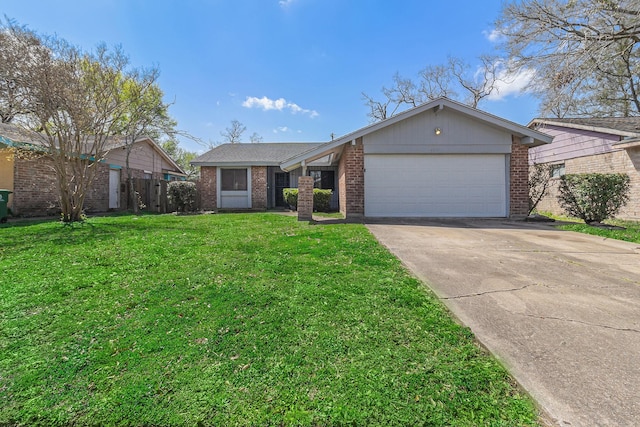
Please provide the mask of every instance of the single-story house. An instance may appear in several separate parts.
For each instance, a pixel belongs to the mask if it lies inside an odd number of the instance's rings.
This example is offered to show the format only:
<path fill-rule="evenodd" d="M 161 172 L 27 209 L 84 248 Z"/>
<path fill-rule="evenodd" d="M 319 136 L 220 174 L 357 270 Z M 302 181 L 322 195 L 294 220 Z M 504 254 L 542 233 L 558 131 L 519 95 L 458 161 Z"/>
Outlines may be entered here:
<path fill-rule="evenodd" d="M 27 216 L 49 215 L 59 212 L 58 193 L 55 174 L 38 135 L 11 124 L 0 124 L 0 188 L 12 191 L 8 206 L 14 215 Z M 102 212 L 126 208 L 127 181 L 126 164 L 126 147 L 122 140 L 114 138 L 108 142 L 108 151 L 99 163 L 99 169 L 92 187 L 85 200 L 85 211 L 90 212 Z M 177 163 L 151 138 L 143 137 L 134 142 L 130 149 L 129 164 L 133 178 L 152 180 L 182 180 L 187 176 Z M 15 150 L 21 148 L 32 148 L 34 155 L 17 155 Z"/>
<path fill-rule="evenodd" d="M 281 187 L 296 187 L 300 176 L 312 176 L 315 187 L 334 189 L 336 206 L 346 218 L 379 217 L 524 217 L 528 212 L 528 148 L 551 143 L 552 137 L 529 128 L 445 98 L 439 98 L 323 144 L 227 144 L 213 149 L 194 160 L 192 164 L 201 168 L 201 206 L 205 209 L 263 209 L 279 206 Z"/>
<path fill-rule="evenodd" d="M 552 178 L 548 193 L 537 206 L 537 210 L 559 214 L 564 213 L 557 200 L 559 179 L 563 174 L 591 173 L 624 173 L 630 177 L 630 200 L 621 210 L 617 217 L 623 219 L 640 220 L 640 117 L 608 117 L 604 118 L 538 118 L 531 121 L 529 127 L 553 137 L 553 144 L 532 148 L 529 153 L 529 163 L 550 164 L 552 168 Z"/>

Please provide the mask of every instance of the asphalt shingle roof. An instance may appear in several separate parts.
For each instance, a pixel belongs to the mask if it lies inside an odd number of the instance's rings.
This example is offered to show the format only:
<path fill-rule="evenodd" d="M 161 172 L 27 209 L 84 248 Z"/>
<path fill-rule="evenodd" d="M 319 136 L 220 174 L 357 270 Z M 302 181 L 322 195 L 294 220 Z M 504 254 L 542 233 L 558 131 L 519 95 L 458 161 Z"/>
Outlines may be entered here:
<path fill-rule="evenodd" d="M 192 161 L 193 165 L 212 165 L 237 164 L 269 166 L 277 166 L 285 160 L 303 153 L 322 144 L 319 143 L 236 143 L 234 144 L 225 144 L 215 147 Z"/>
<path fill-rule="evenodd" d="M 34 132 L 28 131 L 18 126 L 12 124 L 0 123 L 0 137 L 8 138 L 11 142 L 16 143 L 25 143 L 29 144 L 42 145 L 42 139 L 40 135 Z"/>
<path fill-rule="evenodd" d="M 615 130 L 625 132 L 636 133 L 640 135 L 640 117 L 601 117 L 599 118 L 553 118 L 539 119 L 545 121 L 563 123 L 600 128 Z"/>

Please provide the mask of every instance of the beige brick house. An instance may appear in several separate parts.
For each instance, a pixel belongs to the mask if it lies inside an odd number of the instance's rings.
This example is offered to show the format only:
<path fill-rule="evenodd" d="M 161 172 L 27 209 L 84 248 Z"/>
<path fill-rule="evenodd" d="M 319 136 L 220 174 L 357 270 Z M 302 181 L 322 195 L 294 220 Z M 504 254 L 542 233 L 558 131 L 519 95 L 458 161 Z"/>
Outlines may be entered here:
<path fill-rule="evenodd" d="M 559 214 L 563 212 L 557 200 L 559 177 L 564 174 L 589 173 L 624 173 L 630 176 L 630 200 L 621 210 L 617 218 L 640 220 L 640 117 L 610 117 L 608 118 L 595 118 L 535 119 L 530 122 L 529 127 L 553 137 L 553 143 L 531 149 L 529 153 L 529 164 L 539 163 L 552 165 L 553 176 L 549 193 L 537 206 L 538 211 Z"/>
<path fill-rule="evenodd" d="M 282 185 L 296 187 L 300 177 L 311 176 L 316 186 L 333 189 L 337 208 L 348 218 L 383 217 L 520 217 L 526 216 L 528 203 L 528 148 L 551 143 L 550 136 L 445 98 L 440 98 L 322 144 L 296 144 L 291 151 L 283 149 L 282 155 L 267 158 L 266 153 L 272 153 L 277 144 L 229 144 L 215 148 L 194 160 L 192 164 L 201 168 L 201 205 L 206 209 L 263 209 L 277 206 L 276 197 Z"/>
<path fill-rule="evenodd" d="M 55 174 L 49 158 L 42 153 L 37 135 L 10 124 L 0 124 L 0 189 L 7 189 L 13 192 L 9 198 L 8 206 L 14 215 L 27 216 L 35 216 L 50 215 L 59 212 L 58 193 Z M 109 150 L 102 160 L 98 162 L 98 172 L 93 185 L 85 200 L 85 208 L 87 212 L 101 212 L 126 208 L 126 156 L 124 145 L 114 139 L 109 145 Z M 138 139 L 131 148 L 129 162 L 133 178 L 143 179 L 166 180 L 184 179 L 185 173 L 166 152 L 151 139 L 146 137 Z M 15 156 L 16 147 L 34 147 L 35 156 Z"/>

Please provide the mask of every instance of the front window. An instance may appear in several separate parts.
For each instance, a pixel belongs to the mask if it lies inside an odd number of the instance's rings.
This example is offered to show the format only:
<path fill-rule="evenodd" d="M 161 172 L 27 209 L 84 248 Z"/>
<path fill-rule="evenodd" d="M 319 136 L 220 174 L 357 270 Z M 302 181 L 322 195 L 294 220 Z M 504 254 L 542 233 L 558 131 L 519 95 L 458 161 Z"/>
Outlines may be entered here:
<path fill-rule="evenodd" d="M 558 164 L 554 165 L 551 166 L 551 174 L 552 178 L 559 178 L 564 175 L 565 175 L 565 165 L 563 162 L 562 164 Z"/>
<path fill-rule="evenodd" d="M 334 171 L 318 170 L 311 170 L 308 175 L 314 178 L 314 188 L 335 190 L 335 175 Z"/>
<path fill-rule="evenodd" d="M 247 191 L 247 169 L 221 169 L 221 191 Z"/>

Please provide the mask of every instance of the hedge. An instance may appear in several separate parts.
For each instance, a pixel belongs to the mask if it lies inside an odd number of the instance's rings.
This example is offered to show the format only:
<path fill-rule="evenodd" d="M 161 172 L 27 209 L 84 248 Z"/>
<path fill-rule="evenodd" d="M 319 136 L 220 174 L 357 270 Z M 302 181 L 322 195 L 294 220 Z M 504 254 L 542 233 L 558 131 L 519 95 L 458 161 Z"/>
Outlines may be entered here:
<path fill-rule="evenodd" d="M 195 206 L 196 196 L 196 184 L 188 181 L 173 181 L 168 183 L 167 188 L 167 193 L 169 202 L 175 205 L 178 212 L 184 212 L 193 210 Z"/>
<path fill-rule="evenodd" d="M 313 191 L 313 207 L 314 211 L 325 212 L 330 211 L 330 203 L 332 194 L 332 190 L 326 190 L 314 188 Z M 285 188 L 283 191 L 283 196 L 286 203 L 293 209 L 297 209 L 298 189 L 296 188 Z"/>

